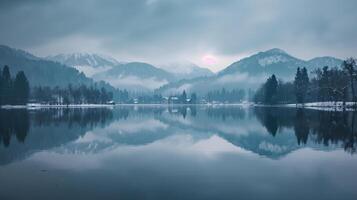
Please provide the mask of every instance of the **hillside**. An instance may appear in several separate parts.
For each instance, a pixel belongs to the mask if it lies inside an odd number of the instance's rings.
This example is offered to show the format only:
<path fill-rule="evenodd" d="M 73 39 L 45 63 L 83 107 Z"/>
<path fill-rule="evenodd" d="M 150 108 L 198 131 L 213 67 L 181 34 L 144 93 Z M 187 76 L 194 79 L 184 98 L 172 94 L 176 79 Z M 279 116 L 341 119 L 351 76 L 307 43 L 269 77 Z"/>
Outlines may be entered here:
<path fill-rule="evenodd" d="M 343 60 L 331 57 L 319 57 L 306 61 L 292 56 L 280 49 L 275 48 L 262 52 L 261 52 L 245 58 L 233 63 L 221 71 L 216 75 L 189 80 L 185 80 L 168 84 L 158 89 L 158 92 L 166 94 L 170 94 L 182 92 L 182 90 L 196 92 L 203 95 L 208 91 L 224 88 L 229 89 L 237 88 L 248 89 L 254 89 L 260 86 L 261 83 L 264 82 L 269 75 L 274 74 L 279 78 L 286 81 L 288 80 L 292 80 L 298 67 L 306 67 L 310 72 L 319 67 L 327 66 L 334 67 L 339 67 Z"/>

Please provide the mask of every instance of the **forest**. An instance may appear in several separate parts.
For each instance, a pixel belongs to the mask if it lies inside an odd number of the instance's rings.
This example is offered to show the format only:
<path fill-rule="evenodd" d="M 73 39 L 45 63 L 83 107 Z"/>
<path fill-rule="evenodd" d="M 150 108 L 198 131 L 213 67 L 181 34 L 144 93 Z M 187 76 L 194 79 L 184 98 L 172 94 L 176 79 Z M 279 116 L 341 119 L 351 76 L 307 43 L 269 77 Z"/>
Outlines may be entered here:
<path fill-rule="evenodd" d="M 31 100 L 42 103 L 49 104 L 61 104 L 65 105 L 74 104 L 103 104 L 107 103 L 113 99 L 113 93 L 108 91 L 103 87 L 99 89 L 94 86 L 88 87 L 85 85 L 75 86 L 69 85 L 65 88 L 61 88 L 57 86 L 53 88 L 47 87 L 43 87 L 39 86 L 32 89 L 31 96 Z"/>
<path fill-rule="evenodd" d="M 14 78 L 12 77 L 8 66 L 4 66 L 2 70 L 0 70 L 0 105 L 17 105 L 26 104 L 28 101 L 30 90 L 29 82 L 28 81 L 24 72 L 23 71 L 19 71 Z"/>
<path fill-rule="evenodd" d="M 12 77 L 8 66 L 4 66 L 0 73 L 0 105 L 25 105 L 29 102 L 33 102 L 47 104 L 61 104 L 65 105 L 74 104 L 103 104 L 112 101 L 113 97 L 113 93 L 106 90 L 104 87 L 98 88 L 96 84 L 89 87 L 83 84 L 79 86 L 73 86 L 70 84 L 66 87 L 59 87 L 39 86 L 31 87 L 29 82 L 24 72 L 19 70 L 15 77 Z M 120 91 L 116 94 L 123 98 L 127 98 L 128 95 L 126 91 Z"/>
<path fill-rule="evenodd" d="M 164 97 L 160 94 L 145 94 L 134 96 L 127 90 L 121 90 L 109 91 L 104 87 L 100 87 L 96 84 L 88 86 L 84 84 L 76 85 L 69 84 L 65 87 L 34 86 L 32 88 L 24 72 L 20 70 L 13 78 L 8 66 L 4 66 L 0 71 L 0 105 L 24 105 L 30 102 L 55 105 L 84 104 L 106 104 L 114 100 L 118 103 L 140 103 L 144 104 L 148 103 L 193 104 L 204 102 L 235 103 L 239 103 L 246 99 L 246 92 L 242 89 L 238 89 L 226 90 L 225 88 L 210 91 L 205 95 L 200 98 L 195 93 L 187 94 L 185 90 L 181 94 L 171 95 Z M 356 91 L 357 75 L 357 68 L 356 59 L 352 58 L 345 59 L 340 67 L 331 67 L 325 66 L 309 72 L 305 67 L 297 68 L 294 80 L 285 82 L 273 74 L 266 81 L 256 92 L 254 95 L 248 94 L 249 98 L 253 96 L 252 100 L 258 104 L 276 105 L 277 104 L 302 104 L 310 102 L 341 102 L 345 105 L 346 102 L 352 102 L 357 103 Z"/>
<path fill-rule="evenodd" d="M 207 93 L 206 98 L 207 101 L 210 102 L 217 102 L 234 103 L 238 103 L 243 101 L 245 97 L 245 90 L 241 89 L 225 90 L 227 89 L 223 88 L 220 90 L 215 90 Z"/>
<path fill-rule="evenodd" d="M 284 82 L 274 75 L 270 76 L 263 85 L 259 88 L 254 96 L 254 102 L 260 104 L 279 104 L 296 103 L 303 104 L 309 102 L 336 102 L 341 101 L 345 105 L 346 102 L 357 102 L 355 87 L 357 80 L 357 68 L 356 61 L 353 57 L 348 59 L 344 60 L 341 66 L 331 68 L 327 66 L 322 67 L 310 72 L 310 77 L 308 71 L 305 67 L 297 68 L 294 81 L 288 82 Z"/>

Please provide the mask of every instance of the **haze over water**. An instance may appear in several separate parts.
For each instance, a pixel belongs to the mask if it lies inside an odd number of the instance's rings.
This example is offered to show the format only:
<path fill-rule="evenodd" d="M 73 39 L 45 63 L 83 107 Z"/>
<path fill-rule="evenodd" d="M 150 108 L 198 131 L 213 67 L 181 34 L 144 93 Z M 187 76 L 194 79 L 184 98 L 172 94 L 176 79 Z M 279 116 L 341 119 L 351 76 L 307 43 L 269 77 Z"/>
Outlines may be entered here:
<path fill-rule="evenodd" d="M 355 199 L 357 192 L 355 188 L 357 175 L 357 159 L 356 155 L 357 135 L 355 128 L 356 114 L 352 112 L 331 112 L 290 108 L 247 108 L 235 106 L 117 106 L 112 108 L 70 109 L 6 110 L 0 110 L 0 178 L 0 199 L 187 199 Z"/>

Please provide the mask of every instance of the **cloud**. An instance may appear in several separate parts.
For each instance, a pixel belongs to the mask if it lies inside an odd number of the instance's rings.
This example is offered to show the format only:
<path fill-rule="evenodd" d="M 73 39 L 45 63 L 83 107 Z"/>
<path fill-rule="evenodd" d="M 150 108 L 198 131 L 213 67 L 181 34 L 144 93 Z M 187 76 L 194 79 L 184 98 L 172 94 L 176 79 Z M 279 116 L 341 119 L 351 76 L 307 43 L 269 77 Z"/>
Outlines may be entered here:
<path fill-rule="evenodd" d="M 142 88 L 152 90 L 156 89 L 168 83 L 168 81 L 166 80 L 160 80 L 154 77 L 146 78 L 139 77 L 135 76 L 122 76 L 114 77 L 104 76 L 106 77 L 101 77 L 102 80 L 104 80 L 114 86 L 120 88 Z"/>
<path fill-rule="evenodd" d="M 235 83 L 248 84 L 246 85 L 255 84 L 259 84 L 265 82 L 268 76 L 263 74 L 263 75 L 250 76 L 248 73 L 234 73 L 236 74 L 232 74 L 224 75 L 220 77 L 216 80 L 216 83 L 220 84 Z"/>
<path fill-rule="evenodd" d="M 223 58 L 235 56 L 275 47 L 282 48 L 293 54 L 303 58 L 309 58 L 322 55 L 330 55 L 342 57 L 352 56 L 357 50 L 357 41 L 355 37 L 357 33 L 357 15 L 355 11 L 357 1 L 351 0 L 340 1 L 336 0 L 297 1 L 289 0 L 268 0 L 264 1 L 240 0 L 217 1 L 213 0 L 111 0 L 101 1 L 97 0 L 29 1 L 12 1 L 6 0 L 0 2 L 0 24 L 2 28 L 0 35 L 0 42 L 8 45 L 33 51 L 38 54 L 43 55 L 55 53 L 89 49 L 96 52 L 109 54 L 118 58 L 131 59 L 137 59 L 154 62 L 176 58 L 188 59 L 201 64 L 200 60 L 202 55 L 209 54 L 217 55 Z M 224 59 L 220 59 L 218 66 L 228 62 Z"/>
<path fill-rule="evenodd" d="M 106 131 L 110 133 L 123 134 L 128 134 L 144 132 L 157 132 L 161 130 L 169 128 L 167 127 L 169 126 L 165 124 L 158 120 L 154 119 L 135 119 L 131 121 L 120 121 L 116 123 L 111 124 L 110 126 L 106 128 Z"/>

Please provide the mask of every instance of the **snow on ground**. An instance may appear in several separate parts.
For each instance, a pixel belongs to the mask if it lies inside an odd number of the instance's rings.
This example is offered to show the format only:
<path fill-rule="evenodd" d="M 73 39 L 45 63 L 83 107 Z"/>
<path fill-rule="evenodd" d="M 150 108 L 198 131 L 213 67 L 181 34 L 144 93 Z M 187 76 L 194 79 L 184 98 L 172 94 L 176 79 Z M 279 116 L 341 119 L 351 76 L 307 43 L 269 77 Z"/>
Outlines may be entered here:
<path fill-rule="evenodd" d="M 105 104 L 78 104 L 60 105 L 41 104 L 29 104 L 25 105 L 2 105 L 1 108 L 4 109 L 22 109 L 26 108 L 28 109 L 47 108 L 89 108 L 108 107 L 112 107 L 115 105 Z"/>
<path fill-rule="evenodd" d="M 343 111 L 344 109 L 348 111 L 356 110 L 351 107 L 357 106 L 357 104 L 354 102 L 346 102 L 345 104 L 346 106 L 344 107 L 342 101 L 338 101 L 336 102 L 313 102 L 302 104 L 285 104 L 284 106 L 290 107 L 294 107 L 311 109 L 329 111 Z"/>

